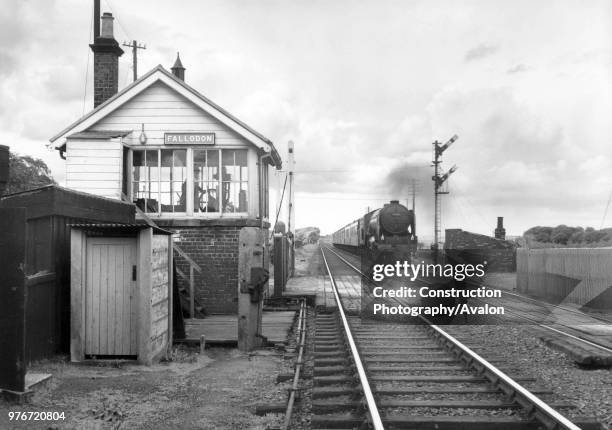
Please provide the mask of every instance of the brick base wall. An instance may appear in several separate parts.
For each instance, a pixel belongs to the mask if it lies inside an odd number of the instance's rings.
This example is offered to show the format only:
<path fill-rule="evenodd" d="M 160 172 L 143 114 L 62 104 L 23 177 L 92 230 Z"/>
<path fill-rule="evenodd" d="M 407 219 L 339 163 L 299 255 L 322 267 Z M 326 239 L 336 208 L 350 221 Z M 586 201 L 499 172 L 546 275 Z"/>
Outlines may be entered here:
<path fill-rule="evenodd" d="M 195 273 L 195 298 L 204 309 L 207 314 L 230 314 L 237 313 L 238 303 L 238 243 L 240 231 L 244 225 L 203 225 L 201 226 L 173 226 L 169 228 L 178 235 L 174 240 L 203 270 L 203 274 Z M 187 275 L 189 272 L 189 265 L 185 259 L 175 255 L 176 266 Z M 179 285 L 189 288 L 189 283 L 179 278 Z M 268 229 L 264 229 L 264 233 L 268 236 Z"/>
<path fill-rule="evenodd" d="M 445 243 L 444 247 L 448 254 L 456 254 L 455 256 L 468 263 L 477 264 L 485 260 L 487 261 L 487 271 L 504 272 L 512 272 L 516 271 L 516 245 L 512 242 L 484 235 L 464 231 L 460 229 L 447 229 L 445 232 Z"/>

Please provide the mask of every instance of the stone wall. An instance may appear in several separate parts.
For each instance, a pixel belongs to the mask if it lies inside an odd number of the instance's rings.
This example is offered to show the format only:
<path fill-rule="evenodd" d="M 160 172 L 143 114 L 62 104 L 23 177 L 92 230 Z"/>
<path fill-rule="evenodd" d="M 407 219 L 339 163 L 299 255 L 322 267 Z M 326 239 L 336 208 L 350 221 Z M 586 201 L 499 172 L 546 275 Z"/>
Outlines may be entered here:
<path fill-rule="evenodd" d="M 516 271 L 516 245 L 512 242 L 480 234 L 464 231 L 460 229 L 446 229 L 445 253 L 466 263 L 477 264 L 487 261 L 487 271 L 494 272 L 512 272 Z"/>

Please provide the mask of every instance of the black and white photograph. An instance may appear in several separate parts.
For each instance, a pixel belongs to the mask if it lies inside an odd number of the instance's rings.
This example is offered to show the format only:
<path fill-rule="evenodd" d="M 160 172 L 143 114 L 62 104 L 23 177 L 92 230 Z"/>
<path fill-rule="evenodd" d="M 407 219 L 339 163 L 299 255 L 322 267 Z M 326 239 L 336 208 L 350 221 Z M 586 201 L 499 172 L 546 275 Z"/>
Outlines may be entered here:
<path fill-rule="evenodd" d="M 75 430 L 364 430 L 612 430 L 612 2 L 605 0 L 181 0 L 3 0 L 0 9 L 0 311 L 0 429 Z"/>

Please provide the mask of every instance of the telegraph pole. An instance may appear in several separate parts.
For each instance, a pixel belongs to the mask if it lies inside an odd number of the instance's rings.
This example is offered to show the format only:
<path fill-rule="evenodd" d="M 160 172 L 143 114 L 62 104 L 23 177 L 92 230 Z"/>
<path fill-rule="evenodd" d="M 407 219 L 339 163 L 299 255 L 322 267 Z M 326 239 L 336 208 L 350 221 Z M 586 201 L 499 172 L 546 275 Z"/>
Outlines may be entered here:
<path fill-rule="evenodd" d="M 142 44 L 138 44 L 136 40 L 134 40 L 130 43 L 124 42 L 123 45 L 124 46 L 132 48 L 133 60 L 133 80 L 136 81 L 137 79 L 137 50 L 140 49 L 146 49 L 146 45 Z"/>
<path fill-rule="evenodd" d="M 412 179 L 412 208 L 413 212 L 415 211 L 415 207 L 416 189 L 416 181 L 413 177 Z"/>
<path fill-rule="evenodd" d="M 291 248 L 290 253 L 290 276 L 294 276 L 295 259 L 294 255 L 295 247 L 295 226 L 295 218 L 294 195 L 294 183 L 293 185 L 295 165 L 294 154 L 294 143 L 290 140 L 288 143 L 288 162 L 289 188 L 288 213 L 288 221 L 287 232 L 292 234 Z"/>
<path fill-rule="evenodd" d="M 455 165 L 446 173 L 442 174 L 440 170 L 440 164 L 442 161 L 440 158 L 444 151 L 450 147 L 459 137 L 455 134 L 449 141 L 443 144 L 437 141 L 433 141 L 434 151 L 434 158 L 433 162 L 434 170 L 434 176 L 431 177 L 434 182 L 434 201 L 435 205 L 434 222 L 434 242 L 432 246 L 435 252 L 435 259 L 438 260 L 438 254 L 441 231 L 441 205 L 440 196 L 449 192 L 445 191 L 441 191 L 441 187 L 451 174 L 457 170 L 457 166 Z"/>

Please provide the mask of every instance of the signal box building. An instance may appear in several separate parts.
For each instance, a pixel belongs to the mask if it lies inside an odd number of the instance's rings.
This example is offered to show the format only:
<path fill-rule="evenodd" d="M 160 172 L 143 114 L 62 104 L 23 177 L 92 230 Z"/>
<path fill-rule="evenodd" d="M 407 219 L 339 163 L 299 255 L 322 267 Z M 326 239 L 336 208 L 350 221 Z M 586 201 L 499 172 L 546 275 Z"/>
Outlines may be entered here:
<path fill-rule="evenodd" d="M 238 237 L 240 229 L 247 226 L 261 228 L 267 232 L 269 228 L 269 168 L 281 168 L 281 159 L 272 142 L 185 83 L 185 70 L 178 57 L 171 73 L 159 65 L 117 93 L 118 59 L 123 53 L 113 36 L 112 14 L 103 14 L 101 35 L 90 45 L 94 53 L 94 109 L 50 139 L 66 162 L 66 186 L 75 190 L 134 203 L 144 215 L 138 214 L 137 219 L 149 218 L 161 228 L 171 230 L 184 255 L 175 255 L 178 269 L 187 274 L 190 258 L 203 269 L 195 274 L 195 299 L 209 313 L 235 313 L 237 309 Z"/>

